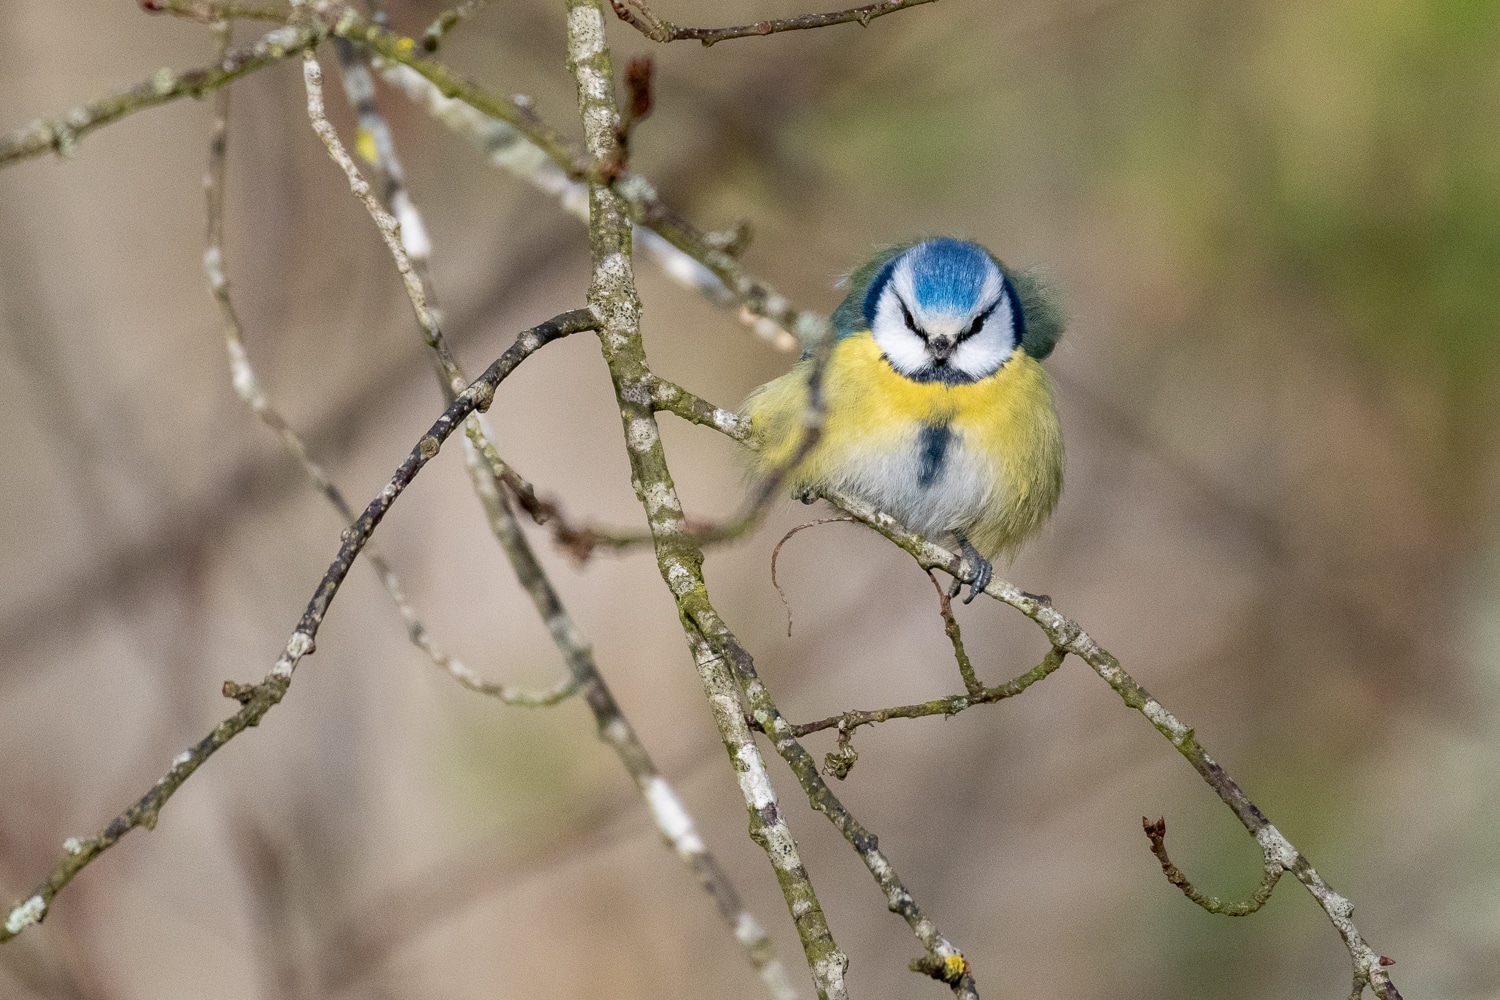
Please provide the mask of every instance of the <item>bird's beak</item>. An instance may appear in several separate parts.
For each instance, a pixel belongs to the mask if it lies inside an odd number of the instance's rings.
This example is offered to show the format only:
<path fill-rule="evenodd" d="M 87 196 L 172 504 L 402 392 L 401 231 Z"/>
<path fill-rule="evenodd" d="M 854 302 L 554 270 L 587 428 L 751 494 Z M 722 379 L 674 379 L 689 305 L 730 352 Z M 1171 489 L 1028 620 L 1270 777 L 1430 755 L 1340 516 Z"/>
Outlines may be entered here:
<path fill-rule="evenodd" d="M 947 361 L 952 355 L 956 347 L 956 339 L 945 335 L 938 335 L 929 337 L 928 345 L 930 352 L 937 361 Z"/>

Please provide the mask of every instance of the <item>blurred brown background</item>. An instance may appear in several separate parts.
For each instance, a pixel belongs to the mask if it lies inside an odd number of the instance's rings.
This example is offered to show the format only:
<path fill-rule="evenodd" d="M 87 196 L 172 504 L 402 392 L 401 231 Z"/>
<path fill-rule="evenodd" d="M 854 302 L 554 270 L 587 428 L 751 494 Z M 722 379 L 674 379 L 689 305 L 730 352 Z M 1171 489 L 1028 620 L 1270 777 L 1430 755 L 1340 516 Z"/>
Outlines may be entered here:
<path fill-rule="evenodd" d="M 943 1 L 859 27 L 658 49 L 657 115 L 636 135 L 637 166 L 702 227 L 753 222 L 748 265 L 807 307 L 833 307 L 832 279 L 880 242 L 933 232 L 979 238 L 1012 263 L 1044 266 L 1064 291 L 1072 326 L 1052 361 L 1071 458 L 1062 509 L 1008 575 L 1076 617 L 1185 722 L 1342 893 L 1408 997 L 1500 998 L 1500 520 L 1494 500 L 1500 481 L 1500 4 L 1449 0 L 1226 5 L 1207 0 Z M 695 884 L 666 850 L 581 704 L 527 713 L 464 692 L 420 657 L 369 570 L 356 569 L 285 703 L 191 779 L 152 833 L 135 832 L 61 894 L 46 924 L 0 949 L 0 995 L 23 997 L 758 997 L 764 993 Z M 0 178 L 0 904 L 28 894 L 70 836 L 94 832 L 230 709 L 218 685 L 264 675 L 334 550 L 341 525 L 230 390 L 218 322 L 200 272 L 208 106 L 186 100 L 89 135 L 71 160 L 25 162 Z M 1288 880 L 1261 914 L 1234 921 L 1202 914 L 1163 881 L 1138 820 L 1165 813 L 1175 860 L 1207 891 L 1243 898 L 1259 870 L 1255 846 L 1186 764 L 1084 666 L 1075 663 L 1013 703 L 861 732 L 859 765 L 837 792 L 874 831 L 924 907 L 974 962 L 987 997 L 1343 997 L 1349 966 L 1336 935 L 1304 891 Z M 307 125 L 295 60 L 237 84 L 231 132 L 228 262 L 250 349 L 268 390 L 360 504 L 374 493 L 441 405 L 387 253 Z M 929 584 L 904 556 L 864 529 L 834 525 L 798 536 L 780 563 L 797 620 L 791 639 L 766 571 L 771 544 L 809 512 L 788 503 L 754 540 L 709 556 L 709 585 L 793 719 L 959 690 Z M 436 244 L 435 274 L 464 363 L 478 372 L 520 328 L 579 303 L 588 277 L 584 229 L 393 92 L 382 101 Z M 810 995 L 790 924 L 712 728 L 666 592 L 645 554 L 575 566 L 535 535 L 628 712 Z M 455 452 L 444 452 L 378 535 L 440 642 L 490 677 L 547 684 L 563 667 L 485 528 Z M 0 11 L 0 129 L 212 55 L 205 28 L 140 14 L 133 2 L 14 0 Z M 546 350 L 509 382 L 491 414 L 507 457 L 580 517 L 640 525 L 603 367 L 588 337 Z M 903 966 L 920 951 L 856 858 L 773 759 L 773 772 L 861 997 L 940 996 Z M 659 371 L 729 406 L 791 361 L 641 262 L 647 344 Z M 456 31 L 443 57 L 576 134 L 559 3 L 496 3 Z M 668 419 L 666 441 L 691 514 L 731 512 L 741 477 L 729 444 Z M 988 602 L 959 612 L 976 662 L 992 682 L 1025 668 L 1045 650 L 1034 627 Z M 785 0 L 660 0 L 678 23 L 726 24 L 808 9 Z M 438 4 L 391 4 L 394 27 L 420 33 Z M 650 44 L 612 25 L 620 59 Z M 350 115 L 331 84 L 333 116 L 350 140 Z"/>

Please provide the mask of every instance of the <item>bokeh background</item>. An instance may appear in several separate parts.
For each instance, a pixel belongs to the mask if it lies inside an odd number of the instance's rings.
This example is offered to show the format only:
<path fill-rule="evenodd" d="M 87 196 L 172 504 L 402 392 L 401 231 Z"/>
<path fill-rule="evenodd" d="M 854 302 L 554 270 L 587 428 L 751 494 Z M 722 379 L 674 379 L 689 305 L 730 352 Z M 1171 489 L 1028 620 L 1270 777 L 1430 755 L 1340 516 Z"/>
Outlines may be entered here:
<path fill-rule="evenodd" d="M 1066 496 L 1050 528 L 1007 572 L 1079 619 L 1173 710 L 1344 894 L 1408 997 L 1500 997 L 1500 321 L 1500 4 L 1448 0 L 1222 3 L 1206 0 L 944 1 L 871 23 L 718 45 L 658 48 L 657 114 L 636 135 L 637 166 L 700 227 L 753 224 L 747 265 L 808 308 L 832 309 L 835 277 L 878 243 L 921 233 L 960 233 L 1053 276 L 1072 318 L 1052 360 L 1070 453 Z M 697 887 L 668 851 L 580 703 L 529 713 L 466 693 L 421 658 L 369 570 L 356 568 L 284 704 L 191 779 L 151 833 L 135 832 L 61 894 L 47 922 L 0 949 L 0 995 L 19 997 L 757 997 L 764 993 Z M 208 106 L 184 100 L 90 135 L 72 156 L 0 171 L 0 902 L 27 895 L 72 835 L 92 834 L 230 709 L 219 683 L 264 675 L 337 544 L 340 523 L 231 391 L 216 314 L 200 273 Z M 975 963 L 985 995 L 1163 997 L 1345 996 L 1350 969 L 1335 932 L 1295 882 L 1245 921 L 1204 915 L 1164 882 L 1138 827 L 1141 814 L 1166 815 L 1174 858 L 1207 891 L 1243 898 L 1259 873 L 1256 847 L 1181 758 L 1080 663 L 1019 699 L 959 715 L 863 730 L 858 765 L 837 791 L 872 829 L 927 911 Z M 234 86 L 227 257 L 251 352 L 269 392 L 356 500 L 372 495 L 441 405 L 387 253 L 307 125 L 295 60 Z M 904 556 L 865 530 L 839 524 L 798 535 L 780 562 L 796 622 L 791 638 L 767 573 L 771 544 L 809 512 L 787 503 L 755 538 L 709 556 L 711 591 L 791 718 L 918 700 L 959 689 L 930 584 Z M 583 227 L 393 92 L 381 100 L 435 241 L 435 275 L 462 360 L 477 372 L 523 327 L 580 302 L 589 271 Z M 534 534 L 625 708 L 810 996 L 790 924 L 715 737 L 666 592 L 644 553 L 575 565 Z M 545 685 L 563 668 L 486 528 L 455 453 L 445 452 L 408 493 L 377 536 L 440 642 L 490 677 Z M 0 8 L 0 129 L 212 55 L 206 28 L 142 14 L 127 0 L 17 0 Z M 507 384 L 492 413 L 506 456 L 580 518 L 640 526 L 603 365 L 587 336 L 546 350 Z M 919 949 L 845 844 L 772 758 L 775 778 L 861 997 L 938 996 L 943 988 L 904 971 Z M 792 360 L 641 262 L 647 348 L 662 373 L 727 406 Z M 496 3 L 455 31 L 444 58 L 576 135 L 559 3 Z M 669 419 L 663 432 L 690 514 L 732 512 L 743 482 L 730 444 Z M 989 602 L 959 611 L 975 661 L 991 681 L 1020 672 L 1045 650 L 1030 624 Z M 725 24 L 806 10 L 785 0 L 660 0 L 678 23 Z M 438 4 L 390 3 L 395 27 L 420 33 Z M 620 58 L 652 47 L 623 25 L 610 27 Z M 331 113 L 352 139 L 328 50 Z"/>

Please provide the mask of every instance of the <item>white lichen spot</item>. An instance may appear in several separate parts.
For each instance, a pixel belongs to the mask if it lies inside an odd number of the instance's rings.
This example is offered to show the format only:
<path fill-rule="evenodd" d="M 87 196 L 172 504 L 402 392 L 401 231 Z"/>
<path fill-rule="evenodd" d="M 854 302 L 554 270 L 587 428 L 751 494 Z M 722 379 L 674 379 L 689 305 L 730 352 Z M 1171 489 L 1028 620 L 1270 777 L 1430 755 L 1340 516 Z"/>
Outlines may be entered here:
<path fill-rule="evenodd" d="M 740 746 L 734 757 L 743 767 L 737 769 L 742 790 L 748 802 L 758 811 L 775 803 L 775 794 L 764 765 L 761 755 L 753 745 Z"/>
<path fill-rule="evenodd" d="M 668 563 L 667 574 L 667 581 L 672 592 L 677 596 L 681 596 L 693 588 L 693 578 L 689 570 L 679 562 L 672 561 Z"/>
<path fill-rule="evenodd" d="M 616 183 L 616 190 L 628 200 L 638 202 L 654 200 L 657 196 L 656 190 L 652 184 L 642 176 L 638 174 L 630 174 Z M 674 252 L 681 258 L 699 267 L 691 258 L 673 248 Z"/>
<path fill-rule="evenodd" d="M 208 247 L 203 256 L 203 265 L 211 287 L 216 292 L 222 292 L 228 283 L 224 272 L 222 251 L 218 243 Z"/>
<path fill-rule="evenodd" d="M 665 402 L 670 402 L 676 400 L 681 394 L 681 390 L 676 386 L 670 383 L 664 382 L 658 382 L 654 388 L 655 397 L 659 400 Z"/>
<path fill-rule="evenodd" d="M 715 408 L 712 415 L 712 420 L 715 427 L 726 433 L 733 433 L 740 427 L 741 419 L 739 415 L 722 408 Z"/>
<path fill-rule="evenodd" d="M 791 912 L 795 919 L 803 916 L 812 909 L 812 904 L 805 899 L 799 899 L 791 906 Z"/>
<path fill-rule="evenodd" d="M 298 42 L 298 29 L 292 26 L 288 26 L 273 31 L 264 36 L 263 42 L 269 52 L 284 52 Z"/>
<path fill-rule="evenodd" d="M 306 632 L 298 631 L 293 633 L 286 647 L 286 653 L 295 660 L 307 655 L 314 647 L 314 640 Z"/>
<path fill-rule="evenodd" d="M 569 11 L 568 30 L 570 54 L 573 60 L 580 61 L 588 59 L 598 54 L 603 50 L 605 37 L 602 16 L 596 8 L 587 4 L 578 4 Z"/>
<path fill-rule="evenodd" d="M 1153 698 L 1146 701 L 1141 710 L 1144 715 L 1159 729 L 1167 732 L 1175 743 L 1184 740 L 1189 734 L 1190 730 L 1172 715 L 1158 702 Z"/>
<path fill-rule="evenodd" d="M 682 509 L 680 501 L 673 491 L 663 483 L 658 482 L 650 485 L 645 492 L 645 500 L 650 514 L 654 516 L 665 511 L 681 515 Z"/>
<path fill-rule="evenodd" d="M 659 439 L 659 434 L 654 420 L 642 417 L 632 420 L 628 428 L 627 437 L 629 447 L 638 454 L 650 451 L 657 443 Z"/>
<path fill-rule="evenodd" d="M 658 535 L 672 535 L 684 533 L 686 529 L 686 521 L 682 516 L 668 513 L 652 519 L 650 523 L 654 533 Z"/>
<path fill-rule="evenodd" d="M 1255 833 L 1255 838 L 1262 849 L 1268 863 L 1273 863 L 1289 870 L 1297 859 L 1297 851 L 1274 825 L 1268 825 Z"/>
<path fill-rule="evenodd" d="M 83 853 L 83 845 L 79 838 L 73 837 L 69 837 L 64 841 L 62 846 L 64 851 L 71 856 L 77 856 Z"/>
<path fill-rule="evenodd" d="M 244 401 L 253 405 L 262 395 L 258 382 L 242 343 L 237 339 L 226 340 L 226 348 L 230 358 L 230 366 L 233 386 L 238 396 Z"/>
<path fill-rule="evenodd" d="M 153 89 L 158 96 L 166 96 L 173 90 L 177 83 L 177 75 L 169 68 L 164 67 L 157 70 L 152 79 Z"/>
<path fill-rule="evenodd" d="M 701 854 L 706 848 L 696 830 L 693 822 L 673 790 L 662 777 L 654 776 L 646 785 L 645 796 L 655 823 L 680 854 Z"/>
<path fill-rule="evenodd" d="M 618 745 L 627 742 L 632 734 L 629 727 L 622 717 L 616 715 L 603 730 L 603 738 L 609 743 Z"/>
<path fill-rule="evenodd" d="M 585 95 L 592 100 L 601 101 L 608 96 L 608 84 L 606 78 L 593 67 L 584 66 L 579 68 L 578 75 L 580 87 Z"/>
<path fill-rule="evenodd" d="M 597 269 L 601 276 L 607 277 L 616 281 L 623 281 L 630 275 L 629 263 L 624 254 L 617 253 L 607 255 L 600 260 Z"/>
<path fill-rule="evenodd" d="M 26 927 L 41 920 L 46 911 L 46 903 L 40 895 L 34 895 L 11 911 L 4 925 L 6 931 L 12 935 L 18 934 Z"/>
<path fill-rule="evenodd" d="M 620 394 L 623 399 L 638 406 L 646 407 L 651 405 L 653 400 L 651 379 L 646 376 L 641 378 L 628 380 L 621 384 Z"/>
<path fill-rule="evenodd" d="M 185 750 L 174 757 L 172 761 L 172 767 L 174 770 L 185 766 L 193 760 L 193 754 L 191 750 Z"/>
<path fill-rule="evenodd" d="M 763 927 L 755 917 L 748 911 L 741 911 L 737 919 L 734 931 L 735 938 L 743 945 L 748 947 L 761 941 L 767 936 Z"/>
<path fill-rule="evenodd" d="M 397 192 L 393 200 L 395 215 L 400 227 L 401 243 L 410 258 L 415 261 L 423 262 L 429 259 L 432 251 L 431 241 L 420 214 L 416 209 L 405 189 Z"/>

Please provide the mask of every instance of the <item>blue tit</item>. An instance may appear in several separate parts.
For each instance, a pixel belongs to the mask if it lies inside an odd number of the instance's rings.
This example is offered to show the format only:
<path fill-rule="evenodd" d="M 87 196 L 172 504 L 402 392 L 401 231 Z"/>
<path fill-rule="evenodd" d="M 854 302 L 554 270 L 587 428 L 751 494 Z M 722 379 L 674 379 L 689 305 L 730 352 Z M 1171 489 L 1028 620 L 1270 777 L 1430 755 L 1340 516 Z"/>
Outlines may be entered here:
<path fill-rule="evenodd" d="M 874 504 L 918 532 L 956 540 L 964 561 L 951 593 L 970 584 L 969 602 L 992 578 L 991 560 L 1010 555 L 1042 526 L 1056 506 L 1062 489 L 1064 450 L 1049 378 L 1039 362 L 1049 355 L 1062 333 L 1062 321 L 1035 275 L 1009 269 L 979 244 L 941 237 L 885 249 L 850 275 L 848 295 L 831 316 L 835 342 L 824 373 L 826 413 L 822 437 L 787 479 L 803 497 L 820 488 L 833 488 Z M 752 462 L 761 476 L 791 460 L 802 438 L 813 359 L 808 354 L 789 373 L 756 389 L 743 405 L 759 445 Z"/>

